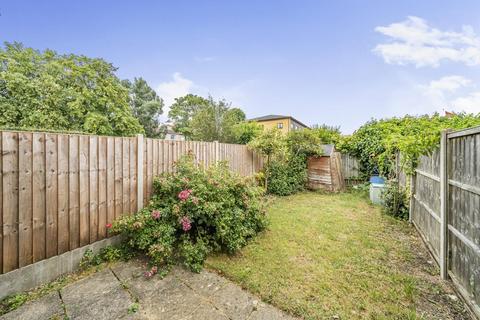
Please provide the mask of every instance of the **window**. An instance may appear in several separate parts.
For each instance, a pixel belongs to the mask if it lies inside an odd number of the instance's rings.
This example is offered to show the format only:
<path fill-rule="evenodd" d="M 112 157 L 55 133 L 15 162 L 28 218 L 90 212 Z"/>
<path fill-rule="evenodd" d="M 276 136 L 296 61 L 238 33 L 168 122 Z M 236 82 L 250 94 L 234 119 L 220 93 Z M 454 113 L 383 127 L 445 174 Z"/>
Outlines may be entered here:
<path fill-rule="evenodd" d="M 171 134 L 170 138 L 171 140 L 175 140 L 175 134 Z"/>
<path fill-rule="evenodd" d="M 283 128 L 283 124 L 284 123 L 281 122 L 277 123 L 277 127 L 278 129 L 282 129 Z"/>

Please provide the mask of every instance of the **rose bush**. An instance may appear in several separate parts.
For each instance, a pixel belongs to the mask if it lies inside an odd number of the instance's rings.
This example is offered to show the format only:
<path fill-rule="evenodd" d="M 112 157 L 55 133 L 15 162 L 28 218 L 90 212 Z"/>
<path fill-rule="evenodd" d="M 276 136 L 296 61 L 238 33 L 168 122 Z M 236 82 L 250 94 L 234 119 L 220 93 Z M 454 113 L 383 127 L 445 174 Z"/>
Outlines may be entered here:
<path fill-rule="evenodd" d="M 230 171 L 224 162 L 204 169 L 198 167 L 191 156 L 186 156 L 177 163 L 175 173 L 165 173 L 154 180 L 154 193 L 148 206 L 136 214 L 123 217 L 114 223 L 111 230 L 124 235 L 128 246 L 132 249 L 149 256 L 152 266 L 167 267 L 178 260 L 194 271 L 200 271 L 209 252 L 222 252 L 233 253 L 246 244 L 248 240 L 266 227 L 265 212 L 260 201 L 264 190 L 257 186 L 253 178 L 243 178 Z"/>

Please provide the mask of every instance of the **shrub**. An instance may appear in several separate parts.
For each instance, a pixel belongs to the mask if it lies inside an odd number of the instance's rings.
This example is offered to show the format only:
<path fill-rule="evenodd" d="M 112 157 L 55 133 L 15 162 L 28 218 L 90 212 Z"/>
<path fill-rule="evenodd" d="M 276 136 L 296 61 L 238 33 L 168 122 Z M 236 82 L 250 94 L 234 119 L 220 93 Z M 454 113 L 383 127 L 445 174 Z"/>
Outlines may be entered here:
<path fill-rule="evenodd" d="M 134 215 L 126 216 L 114 223 L 112 231 L 124 234 L 127 243 L 132 249 L 147 255 L 154 266 L 167 267 L 178 260 L 194 271 L 200 271 L 209 252 L 222 252 L 233 253 L 246 244 L 248 240 L 266 227 L 265 212 L 260 201 L 263 189 L 255 185 L 253 178 L 242 178 L 229 170 L 224 162 L 205 169 L 197 167 L 190 155 L 181 159 L 176 165 L 176 173 L 164 173 L 154 181 L 154 193 L 149 206 Z"/>
<path fill-rule="evenodd" d="M 399 218 L 404 220 L 408 219 L 409 213 L 409 208 L 408 197 L 406 191 L 399 186 L 398 182 L 391 181 L 387 183 L 386 189 L 382 192 L 383 208 L 383 212 L 394 217 Z"/>
<path fill-rule="evenodd" d="M 321 143 L 319 138 L 313 130 L 307 129 L 293 131 L 286 135 L 282 135 L 279 130 L 273 129 L 264 132 L 249 143 L 249 147 L 260 153 L 266 157 L 266 162 L 264 166 L 263 175 L 258 175 L 264 178 L 264 185 L 268 193 L 282 196 L 289 195 L 304 189 L 307 179 L 307 157 L 322 154 Z"/>
<path fill-rule="evenodd" d="M 283 196 L 293 194 L 304 189 L 307 179 L 306 162 L 303 157 L 292 157 L 284 161 L 274 161 L 269 164 L 268 189 L 268 193 Z"/>

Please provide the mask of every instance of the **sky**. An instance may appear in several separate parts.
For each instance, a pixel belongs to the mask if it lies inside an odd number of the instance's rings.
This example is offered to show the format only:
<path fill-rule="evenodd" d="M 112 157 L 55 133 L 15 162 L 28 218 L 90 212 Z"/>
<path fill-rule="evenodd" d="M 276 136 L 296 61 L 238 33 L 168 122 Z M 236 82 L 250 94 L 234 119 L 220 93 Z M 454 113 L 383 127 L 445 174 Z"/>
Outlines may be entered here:
<path fill-rule="evenodd" d="M 142 77 L 155 89 L 168 107 L 176 97 L 191 93 L 227 100 L 244 110 L 248 118 L 271 114 L 290 115 L 309 125 L 324 124 L 340 126 L 343 133 L 350 133 L 370 119 L 448 111 L 480 113 L 480 1 L 407 0 L 267 1 L 201 1 L 43 1 L 1 0 L 0 5 L 0 42 L 21 42 L 26 46 L 41 50 L 52 49 L 60 53 L 72 53 L 104 58 L 118 68 L 117 75 L 122 79 Z"/>

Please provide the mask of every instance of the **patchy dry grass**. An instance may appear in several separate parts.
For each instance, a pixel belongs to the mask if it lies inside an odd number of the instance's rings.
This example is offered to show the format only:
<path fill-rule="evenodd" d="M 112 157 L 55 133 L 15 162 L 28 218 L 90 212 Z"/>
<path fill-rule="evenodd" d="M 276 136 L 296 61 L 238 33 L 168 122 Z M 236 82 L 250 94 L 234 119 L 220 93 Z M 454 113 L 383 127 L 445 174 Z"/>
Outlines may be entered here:
<path fill-rule="evenodd" d="M 382 214 L 378 208 L 370 205 L 362 195 L 357 193 L 328 194 L 312 193 L 303 193 L 292 196 L 276 199 L 269 207 L 271 223 L 270 228 L 235 256 L 219 255 L 209 258 L 207 262 L 209 268 L 223 274 L 260 297 L 294 315 L 310 319 L 463 319 L 468 316 L 461 302 L 447 297 L 453 293 L 448 285 L 438 280 L 437 272 L 424 248 L 408 223 L 396 220 Z"/>

